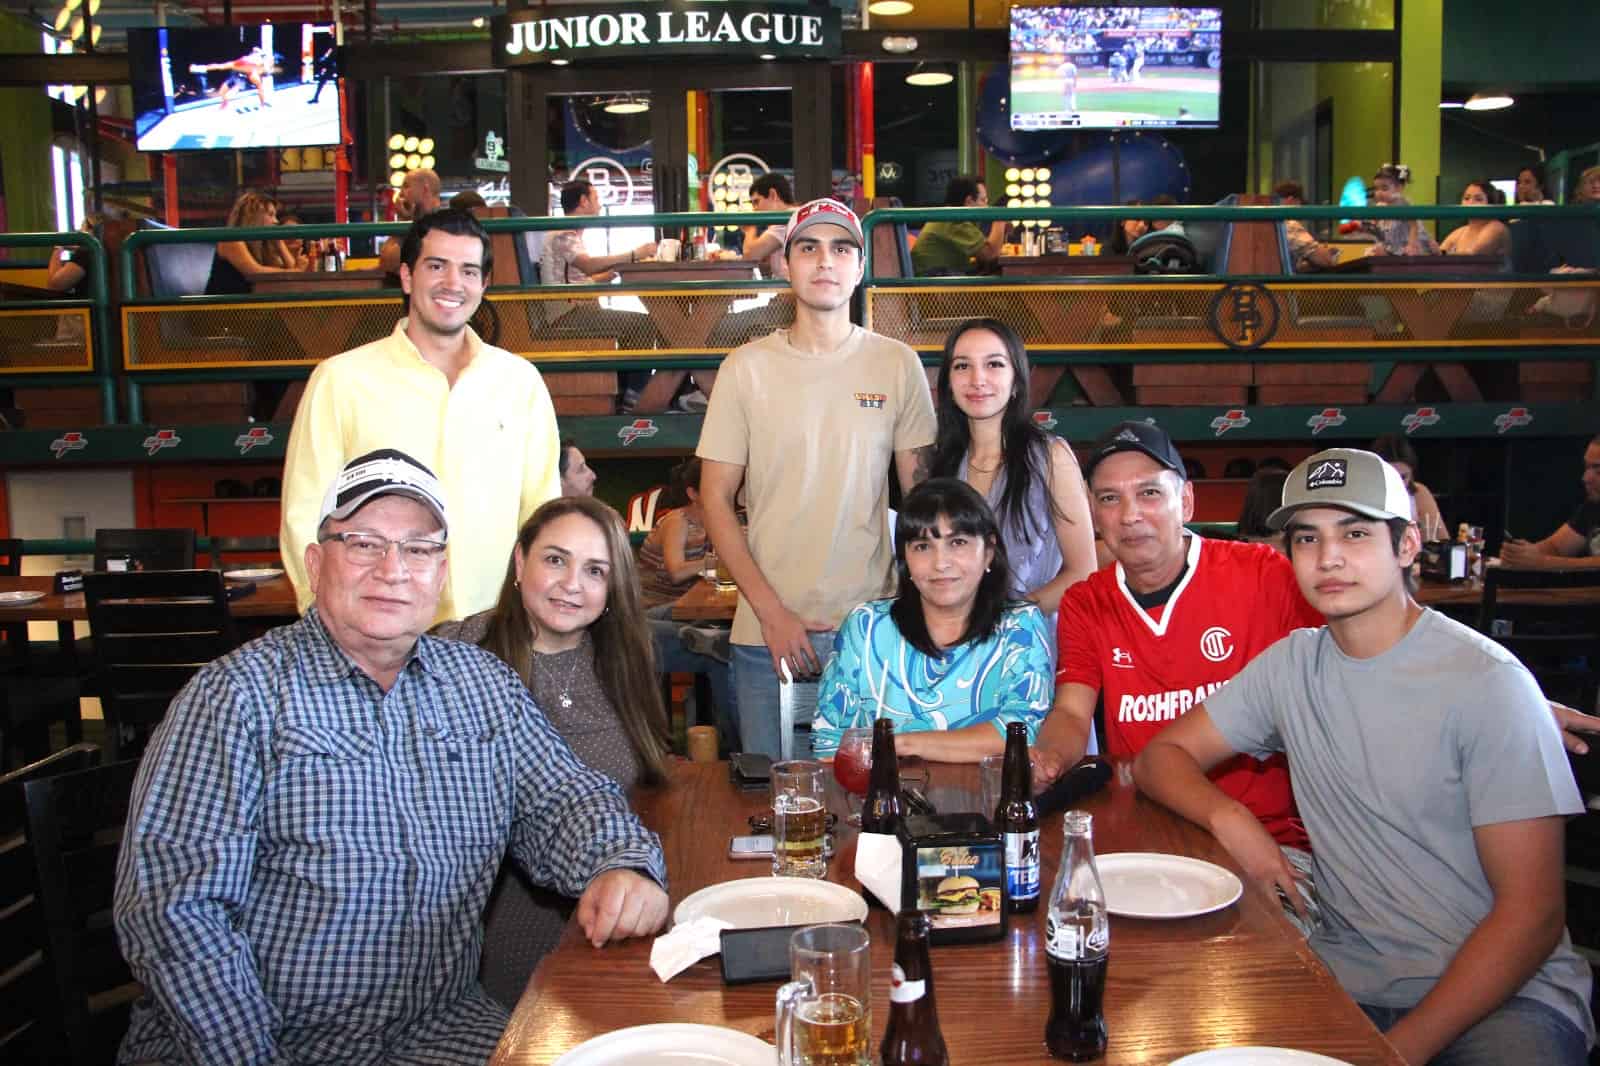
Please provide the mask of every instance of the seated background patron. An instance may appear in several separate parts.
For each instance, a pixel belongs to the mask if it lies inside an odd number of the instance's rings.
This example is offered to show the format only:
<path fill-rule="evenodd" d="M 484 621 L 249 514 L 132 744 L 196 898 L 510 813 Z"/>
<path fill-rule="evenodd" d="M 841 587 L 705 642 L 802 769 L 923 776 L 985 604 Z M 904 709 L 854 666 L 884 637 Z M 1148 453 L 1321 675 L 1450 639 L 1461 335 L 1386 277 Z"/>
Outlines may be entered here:
<path fill-rule="evenodd" d="M 252 293 L 252 280 L 261 274 L 304 271 L 311 265 L 305 256 L 292 257 L 281 240 L 250 240 L 218 242 L 205 292 L 209 295 L 239 295 Z M 257 191 L 247 191 L 239 196 L 230 210 L 226 225 L 231 228 L 264 227 L 278 225 L 278 205 L 271 197 Z"/>
<path fill-rule="evenodd" d="M 914 272 L 917 276 L 964 275 L 992 272 L 998 261 L 1006 232 L 1006 221 L 998 220 L 990 224 L 987 235 L 978 224 L 968 221 L 931 221 L 923 226 L 911 251 Z M 965 175 L 952 178 L 946 188 L 943 207 L 986 207 L 989 203 L 987 186 L 976 177 Z"/>

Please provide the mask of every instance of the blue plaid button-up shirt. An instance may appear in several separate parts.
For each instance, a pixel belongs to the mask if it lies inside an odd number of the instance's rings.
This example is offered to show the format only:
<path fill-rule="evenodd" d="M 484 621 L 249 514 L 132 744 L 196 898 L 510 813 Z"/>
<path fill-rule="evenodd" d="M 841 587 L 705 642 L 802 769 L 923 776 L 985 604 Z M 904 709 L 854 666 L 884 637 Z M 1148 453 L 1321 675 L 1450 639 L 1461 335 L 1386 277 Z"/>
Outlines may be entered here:
<path fill-rule="evenodd" d="M 476 982 L 485 901 L 506 848 L 537 883 L 574 896 L 605 869 L 633 868 L 667 883 L 659 841 L 633 816 L 617 784 L 578 761 L 511 670 L 480 648 L 423 636 L 387 694 L 333 643 L 314 610 L 202 669 L 174 701 L 140 767 L 119 862 L 115 917 L 121 948 L 147 993 L 134 1010 L 121 1061 L 175 1063 L 463 1063 L 487 1061 L 508 1018 Z"/>

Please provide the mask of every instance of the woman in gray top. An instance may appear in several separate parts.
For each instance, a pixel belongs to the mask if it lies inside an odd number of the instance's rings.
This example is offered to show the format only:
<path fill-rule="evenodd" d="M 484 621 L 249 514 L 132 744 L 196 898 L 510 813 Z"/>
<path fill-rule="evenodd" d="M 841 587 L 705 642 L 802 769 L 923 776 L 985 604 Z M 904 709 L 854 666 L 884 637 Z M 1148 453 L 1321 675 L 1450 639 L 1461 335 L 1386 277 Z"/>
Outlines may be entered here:
<path fill-rule="evenodd" d="M 1054 615 L 1064 590 L 1096 569 L 1093 530 L 1084 480 L 1076 457 L 1064 440 L 1046 432 L 1033 419 L 1028 396 L 1031 369 L 1023 342 L 1009 326 L 995 319 L 970 319 L 947 336 L 936 392 L 938 426 L 932 475 L 958 477 L 983 495 L 997 518 L 1012 570 L 1012 595 L 1037 602 L 1054 634 Z"/>
<path fill-rule="evenodd" d="M 436 628 L 436 636 L 476 643 L 508 663 L 528 686 L 541 710 L 584 762 L 614 778 L 625 789 L 662 782 L 669 753 L 668 723 L 654 666 L 651 636 L 643 612 L 631 546 L 619 515 L 593 497 L 560 497 L 541 506 L 523 525 L 495 608 Z M 576 902 L 532 886 L 508 863 L 501 871 L 485 913 L 486 936 L 479 976 L 490 995 L 513 1009 L 535 965 L 557 942 Z"/>

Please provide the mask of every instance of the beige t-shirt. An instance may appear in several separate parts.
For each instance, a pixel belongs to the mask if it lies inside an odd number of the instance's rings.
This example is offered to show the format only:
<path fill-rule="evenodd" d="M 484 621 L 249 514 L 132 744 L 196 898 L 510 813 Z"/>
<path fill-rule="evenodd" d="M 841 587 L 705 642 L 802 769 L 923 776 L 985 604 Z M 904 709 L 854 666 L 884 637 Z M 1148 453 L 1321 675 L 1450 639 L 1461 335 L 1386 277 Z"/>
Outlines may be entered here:
<path fill-rule="evenodd" d="M 838 625 L 854 606 L 892 592 L 892 551 L 888 517 L 888 478 L 894 452 L 931 445 L 935 438 L 935 416 L 926 377 L 916 354 L 907 345 L 857 327 L 837 351 L 821 356 L 794 349 L 784 329 L 739 347 L 721 364 L 696 451 L 700 458 L 744 466 L 751 553 L 784 604 L 803 619 Z M 741 594 L 730 639 L 738 645 L 762 645 L 759 619 Z"/>

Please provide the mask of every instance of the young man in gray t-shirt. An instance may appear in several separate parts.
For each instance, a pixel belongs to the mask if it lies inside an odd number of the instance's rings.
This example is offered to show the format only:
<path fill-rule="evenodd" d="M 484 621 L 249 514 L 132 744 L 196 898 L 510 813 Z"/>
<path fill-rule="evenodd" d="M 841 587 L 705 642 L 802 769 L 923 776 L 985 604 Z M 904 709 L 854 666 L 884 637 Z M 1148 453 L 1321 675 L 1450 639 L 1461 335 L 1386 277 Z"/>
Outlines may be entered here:
<path fill-rule="evenodd" d="M 1584 810 L 1546 703 L 1530 673 L 1499 645 L 1411 600 L 1404 575 L 1421 545 L 1399 473 L 1370 452 L 1334 448 L 1310 457 L 1291 473 L 1270 525 L 1284 530 L 1301 592 L 1328 619 L 1326 628 L 1297 630 L 1260 655 L 1229 683 L 1159 735 L 1134 766 L 1138 783 L 1149 795 L 1212 831 L 1252 880 L 1302 906 L 1295 873 L 1255 817 L 1212 785 L 1203 772 L 1228 757 L 1286 752 L 1296 798 L 1310 838 L 1322 919 L 1309 944 L 1409 1062 L 1582 1064 L 1595 1036 L 1589 1010 L 1590 968 L 1572 949 L 1564 928 L 1563 816 Z"/>

